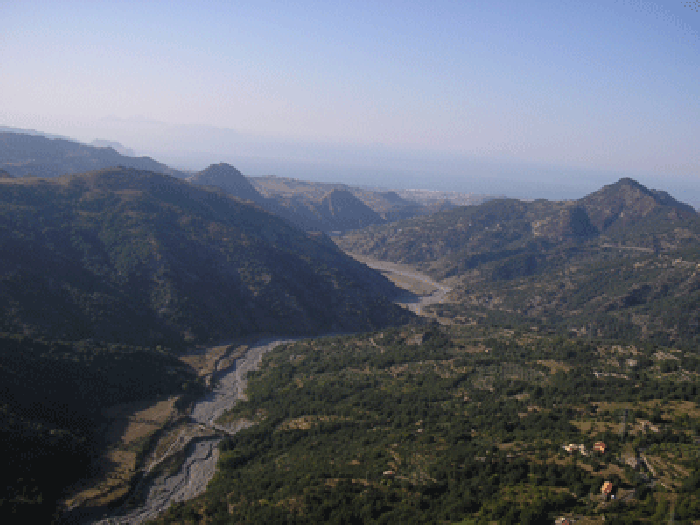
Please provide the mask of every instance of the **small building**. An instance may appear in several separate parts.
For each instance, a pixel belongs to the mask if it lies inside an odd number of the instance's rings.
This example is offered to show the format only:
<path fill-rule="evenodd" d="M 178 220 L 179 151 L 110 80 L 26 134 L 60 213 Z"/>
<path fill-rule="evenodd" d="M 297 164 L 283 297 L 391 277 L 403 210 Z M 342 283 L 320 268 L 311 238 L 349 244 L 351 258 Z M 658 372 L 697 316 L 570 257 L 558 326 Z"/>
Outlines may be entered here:
<path fill-rule="evenodd" d="M 613 489 L 613 484 L 609 481 L 605 481 L 602 486 L 601 489 L 601 493 L 606 499 L 612 493 Z"/>
<path fill-rule="evenodd" d="M 587 455 L 587 452 L 584 444 L 576 444 L 570 443 L 568 444 L 562 446 L 562 447 L 566 452 L 571 453 L 578 451 L 579 453 L 583 455 Z"/>
<path fill-rule="evenodd" d="M 606 448 L 606 444 L 603 442 L 596 442 L 593 447 L 593 451 L 596 452 L 601 453 L 605 453 Z"/>

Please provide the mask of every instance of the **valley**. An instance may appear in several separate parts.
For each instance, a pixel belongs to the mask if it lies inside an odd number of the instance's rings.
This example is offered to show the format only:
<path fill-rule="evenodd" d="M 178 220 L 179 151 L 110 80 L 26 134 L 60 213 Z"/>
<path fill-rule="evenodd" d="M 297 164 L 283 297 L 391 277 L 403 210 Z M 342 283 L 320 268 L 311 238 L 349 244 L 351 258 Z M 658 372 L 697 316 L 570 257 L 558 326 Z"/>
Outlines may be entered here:
<path fill-rule="evenodd" d="M 357 260 L 382 273 L 395 284 L 406 292 L 395 299 L 396 303 L 407 308 L 418 315 L 425 315 L 424 307 L 447 302 L 449 292 L 453 289 L 445 284 L 436 282 L 426 274 L 421 273 L 409 266 L 374 259 L 354 254 L 348 254 Z"/>
<path fill-rule="evenodd" d="M 181 359 L 190 364 L 199 364 L 198 373 L 212 389 L 203 397 L 194 402 L 187 412 L 191 423 L 180 424 L 153 445 L 144 469 L 145 476 L 132 491 L 131 495 L 122 507 L 97 520 L 86 517 L 91 514 L 95 517 L 101 510 L 81 511 L 74 502 L 63 518 L 66 522 L 76 520 L 106 525 L 113 524 L 137 524 L 156 517 L 175 503 L 186 501 L 201 495 L 214 475 L 219 457 L 218 445 L 224 435 L 233 435 L 240 430 L 250 426 L 253 422 L 219 423 L 219 418 L 246 397 L 247 374 L 258 369 L 264 355 L 278 346 L 293 343 L 295 338 L 265 338 L 244 343 L 227 343 L 204 349 Z M 420 315 L 422 306 L 442 302 L 449 288 L 434 282 L 427 276 L 400 266 L 363 259 L 363 263 L 387 273 L 394 282 L 409 293 L 409 297 L 401 295 L 394 301 Z M 163 472 L 162 466 L 176 458 L 176 468 L 170 468 Z M 157 453 L 168 443 L 164 452 Z"/>
<path fill-rule="evenodd" d="M 230 365 L 213 371 L 210 378 L 213 388 L 202 399 L 195 401 L 188 411 L 191 422 L 180 426 L 172 443 L 161 455 L 152 459 L 145 469 L 145 477 L 134 490 L 134 494 L 127 503 L 106 517 L 88 520 L 102 525 L 115 524 L 137 524 L 156 517 L 174 503 L 186 501 L 202 494 L 214 474 L 219 456 L 217 445 L 225 434 L 235 434 L 241 427 L 221 426 L 215 420 L 244 397 L 247 373 L 257 369 L 264 354 L 277 346 L 292 341 L 284 338 L 262 339 L 238 349 L 234 354 L 239 356 Z M 65 519 L 82 521 L 80 512 L 69 513 Z M 161 468 L 174 460 L 174 468 Z"/>
<path fill-rule="evenodd" d="M 0 295 L 6 307 L 0 316 L 0 428 L 7 452 L 0 512 L 12 522 L 117 523 L 277 522 L 546 523 L 568 516 L 583 522 L 656 523 L 672 511 L 679 523 L 690 523 L 700 507 L 700 419 L 698 381 L 700 370 L 700 219 L 693 208 L 627 177 L 575 201 L 484 199 L 466 207 L 439 198 L 468 198 L 449 192 L 427 192 L 410 201 L 410 194 L 269 177 L 253 181 L 225 163 L 191 174 L 122 167 L 62 175 L 73 155 L 98 165 L 118 153 L 58 141 L 42 158 L 47 179 L 8 170 L 0 178 Z M 48 145 L 23 139 L 7 167 L 20 162 L 21 151 Z"/>

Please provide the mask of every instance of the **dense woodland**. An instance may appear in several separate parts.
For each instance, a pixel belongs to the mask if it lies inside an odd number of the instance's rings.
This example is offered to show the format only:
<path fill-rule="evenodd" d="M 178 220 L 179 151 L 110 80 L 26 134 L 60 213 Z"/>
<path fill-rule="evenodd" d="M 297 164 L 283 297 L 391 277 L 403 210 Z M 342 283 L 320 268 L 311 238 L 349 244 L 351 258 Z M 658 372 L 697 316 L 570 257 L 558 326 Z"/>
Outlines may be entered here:
<path fill-rule="evenodd" d="M 190 503 L 174 506 L 158 523 L 491 523 L 552 523 L 558 515 L 606 516 L 606 523 L 656 523 L 667 518 L 673 501 L 676 523 L 688 523 L 700 513 L 700 414 L 698 407 L 700 361 L 698 354 L 650 345 L 615 344 L 611 341 L 570 339 L 520 331 L 471 327 L 432 328 L 425 330 L 395 329 L 358 336 L 299 342 L 273 352 L 250 381 L 247 402 L 238 404 L 221 421 L 248 419 L 256 425 L 223 441 L 219 469 L 206 494 Z M 617 500 L 604 500 L 599 494 L 604 481 L 612 481 Z M 642 456 L 656 467 L 654 476 L 646 467 L 631 468 L 628 463 Z M 588 455 L 565 452 L 561 445 L 583 443 Z M 604 454 L 591 452 L 598 440 L 607 444 Z"/>

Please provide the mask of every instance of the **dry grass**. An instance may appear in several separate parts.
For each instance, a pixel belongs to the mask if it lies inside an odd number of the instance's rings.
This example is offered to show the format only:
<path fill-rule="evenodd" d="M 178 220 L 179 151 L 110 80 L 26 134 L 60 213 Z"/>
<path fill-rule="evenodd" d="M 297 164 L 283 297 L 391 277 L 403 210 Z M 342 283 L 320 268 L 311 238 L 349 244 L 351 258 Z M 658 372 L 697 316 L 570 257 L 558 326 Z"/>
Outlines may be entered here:
<path fill-rule="evenodd" d="M 348 418 L 342 418 L 338 416 L 303 416 L 285 421 L 278 426 L 278 430 L 308 430 L 322 422 L 326 422 L 342 420 L 346 420 Z"/>
<path fill-rule="evenodd" d="M 593 435 L 604 432 L 608 429 L 615 433 L 619 433 L 621 429 L 621 423 L 615 423 L 596 421 L 585 421 L 571 420 L 570 423 L 578 428 L 581 433 L 586 434 Z"/>
<path fill-rule="evenodd" d="M 107 433 L 107 438 L 110 443 L 120 443 L 127 446 L 141 439 L 146 437 L 159 428 L 177 413 L 174 405 L 177 398 L 172 396 L 171 398 L 159 401 L 155 403 L 143 402 L 115 406 L 105 411 L 105 416 L 109 417 L 112 422 Z"/>
<path fill-rule="evenodd" d="M 550 374 L 555 374 L 560 371 L 568 372 L 572 368 L 564 363 L 549 359 L 547 360 L 537 360 L 537 363 L 547 367 L 550 369 Z"/>
<path fill-rule="evenodd" d="M 105 435 L 109 445 L 105 454 L 96 461 L 95 468 L 96 476 L 81 483 L 63 503 L 67 506 L 96 507 L 107 505 L 119 499 L 127 493 L 136 470 L 137 449 L 139 444 L 177 415 L 175 404 L 177 396 L 155 402 L 143 402 L 118 405 L 106 410 L 104 414 L 112 420 Z"/>

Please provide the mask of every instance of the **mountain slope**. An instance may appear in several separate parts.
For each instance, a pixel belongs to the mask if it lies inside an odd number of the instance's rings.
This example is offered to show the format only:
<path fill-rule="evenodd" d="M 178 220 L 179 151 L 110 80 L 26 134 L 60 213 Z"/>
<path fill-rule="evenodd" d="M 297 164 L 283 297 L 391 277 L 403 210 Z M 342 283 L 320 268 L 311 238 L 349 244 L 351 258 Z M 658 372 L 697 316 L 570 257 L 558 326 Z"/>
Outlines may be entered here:
<path fill-rule="evenodd" d="M 218 187 L 233 196 L 244 200 L 248 200 L 258 203 L 262 203 L 264 198 L 241 172 L 231 165 L 224 163 L 211 165 L 207 168 L 188 178 L 188 182 L 198 185 Z"/>
<path fill-rule="evenodd" d="M 696 211 L 690 206 L 678 201 L 665 192 L 649 189 L 630 178 L 623 178 L 614 184 L 605 186 L 601 189 L 583 198 L 579 202 L 586 210 L 590 216 L 595 227 L 602 231 L 608 229 L 617 224 L 629 224 L 651 215 L 655 218 L 657 214 L 665 215 L 669 218 L 688 218 L 696 215 Z"/>
<path fill-rule="evenodd" d="M 527 202 L 511 199 L 496 199 L 477 206 L 467 206 L 425 217 L 419 217 L 385 226 L 377 226 L 343 236 L 337 243 L 345 250 L 385 260 L 422 265 L 424 269 L 432 270 L 438 278 L 459 274 L 487 260 L 496 260 L 527 252 L 540 256 L 543 251 L 557 246 L 576 245 L 587 242 L 625 244 L 644 249 L 675 249 L 683 246 L 694 235 L 684 228 L 685 222 L 696 220 L 697 214 L 690 206 L 680 203 L 664 193 L 649 190 L 630 179 L 623 179 L 577 201 L 560 202 L 541 200 Z"/>
<path fill-rule="evenodd" d="M 5 170 L 15 177 L 57 177 L 62 175 L 79 173 L 111 167 L 121 166 L 167 174 L 184 179 L 185 174 L 147 157 L 131 157 L 122 155 L 110 147 L 97 147 L 78 143 L 70 140 L 18 133 L 0 132 L 0 168 Z"/>
<path fill-rule="evenodd" d="M 266 211 L 218 192 L 210 191 L 164 175 L 123 168 L 117 168 L 48 180 L 3 179 L 0 194 L 0 296 L 6 306 L 0 319 L 0 329 L 72 340 L 93 338 L 101 340 L 176 344 L 181 340 L 205 341 L 253 333 L 310 333 L 357 330 L 407 320 L 410 316 L 386 299 L 396 291 L 384 277 L 344 255 L 324 235 L 309 236 Z"/>
<path fill-rule="evenodd" d="M 412 264 L 440 279 L 448 278 L 452 290 L 448 304 L 434 306 L 434 313 L 447 319 L 460 319 L 466 322 L 535 326 L 582 334 L 624 338 L 644 338 L 663 344 L 696 344 L 700 339 L 700 282 L 697 270 L 700 259 L 700 219 L 693 209 L 662 192 L 648 189 L 631 179 L 623 179 L 577 201 L 566 202 L 498 200 L 384 226 L 376 226 L 347 234 L 336 241 L 344 250 L 380 259 Z"/>
<path fill-rule="evenodd" d="M 334 189 L 322 198 L 319 207 L 328 223 L 338 227 L 343 230 L 361 228 L 368 225 L 382 222 L 382 218 L 370 208 L 350 192 L 346 190 Z"/>
<path fill-rule="evenodd" d="M 334 231 L 352 229 L 370 224 L 380 224 L 439 211 L 435 206 L 424 206 L 417 202 L 405 199 L 393 191 L 378 191 L 339 184 L 306 181 L 281 177 L 269 176 L 251 178 L 251 182 L 267 199 L 267 208 L 283 216 L 303 229 Z M 357 203 L 352 204 L 361 213 L 356 216 L 348 216 L 340 220 L 328 212 L 328 204 L 322 201 L 334 191 L 339 191 L 349 193 L 370 209 L 371 213 Z M 339 199 L 341 194 L 337 194 Z"/>

